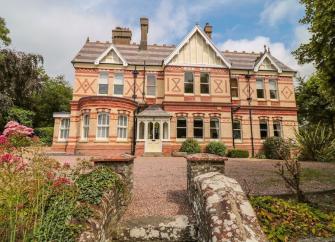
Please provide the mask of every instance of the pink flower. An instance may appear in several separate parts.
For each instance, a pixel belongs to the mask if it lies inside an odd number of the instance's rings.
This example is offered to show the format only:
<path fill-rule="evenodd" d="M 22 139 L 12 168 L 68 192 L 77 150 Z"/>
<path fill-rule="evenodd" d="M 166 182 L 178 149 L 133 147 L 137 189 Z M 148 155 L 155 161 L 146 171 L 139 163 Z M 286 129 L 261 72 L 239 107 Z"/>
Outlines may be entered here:
<path fill-rule="evenodd" d="M 26 163 L 22 161 L 23 162 L 19 162 L 16 166 L 16 167 L 15 171 L 18 172 L 25 170 L 27 166 L 27 163 Z"/>
<path fill-rule="evenodd" d="M 7 142 L 7 137 L 4 135 L 0 135 L 0 144 L 6 144 Z"/>
<path fill-rule="evenodd" d="M 18 122 L 14 121 L 10 121 L 6 124 L 5 129 L 3 132 L 3 135 L 8 137 L 9 136 L 13 134 L 20 134 L 26 136 L 31 136 L 33 133 L 33 129 L 25 126 L 24 125 L 20 125 Z"/>
<path fill-rule="evenodd" d="M 67 185 L 71 184 L 71 180 L 69 178 L 63 177 L 59 177 L 53 182 L 53 186 L 56 187 L 58 187 L 62 185 Z"/>
<path fill-rule="evenodd" d="M 1 155 L 0 160 L 1 163 L 12 163 L 14 157 L 13 155 L 9 153 L 4 153 L 6 154 Z"/>

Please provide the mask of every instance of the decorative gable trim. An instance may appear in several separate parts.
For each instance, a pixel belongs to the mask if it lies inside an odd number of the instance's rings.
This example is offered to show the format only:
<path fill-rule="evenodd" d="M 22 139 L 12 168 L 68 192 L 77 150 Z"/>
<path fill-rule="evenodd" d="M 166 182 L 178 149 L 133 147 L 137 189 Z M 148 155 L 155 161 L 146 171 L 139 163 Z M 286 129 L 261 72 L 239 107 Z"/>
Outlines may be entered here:
<path fill-rule="evenodd" d="M 104 57 L 105 58 L 109 53 L 109 52 L 113 50 L 115 52 L 122 62 L 123 66 L 127 66 L 128 64 L 124 57 L 121 54 L 117 49 L 115 45 L 113 44 L 111 44 L 108 49 L 105 50 L 94 62 L 95 66 L 96 65 L 100 64 L 100 61 L 102 61 Z"/>
<path fill-rule="evenodd" d="M 231 68 L 231 65 L 228 60 L 226 60 L 220 51 L 216 47 L 212 41 L 207 35 L 207 34 L 203 32 L 203 30 L 198 26 L 200 25 L 195 25 L 195 27 L 190 32 L 181 42 L 174 50 L 169 56 L 164 59 L 164 65 L 168 65 L 175 56 L 178 55 L 183 46 L 188 43 L 193 35 L 197 32 L 205 39 L 207 45 L 209 45 L 216 54 L 217 58 L 218 56 L 228 68 Z"/>
<path fill-rule="evenodd" d="M 275 62 L 271 57 L 271 55 L 266 51 L 256 65 L 255 64 L 254 71 L 257 72 L 258 72 L 261 65 L 267 57 L 268 60 L 270 60 L 271 64 L 277 69 L 278 73 L 282 73 L 282 70 Z"/>

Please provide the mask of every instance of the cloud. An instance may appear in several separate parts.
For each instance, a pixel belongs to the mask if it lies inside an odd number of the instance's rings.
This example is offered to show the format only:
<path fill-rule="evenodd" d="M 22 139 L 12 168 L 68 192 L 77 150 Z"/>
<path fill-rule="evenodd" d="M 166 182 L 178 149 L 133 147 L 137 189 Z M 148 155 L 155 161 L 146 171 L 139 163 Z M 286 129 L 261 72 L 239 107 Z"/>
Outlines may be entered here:
<path fill-rule="evenodd" d="M 266 4 L 264 10 L 261 12 L 260 17 L 260 22 L 263 24 L 267 24 L 271 26 L 275 26 L 277 24 L 281 21 L 286 20 L 290 20 L 296 22 L 296 19 L 298 15 L 302 9 L 302 7 L 297 0 L 275 0 L 268 3 Z"/>
<path fill-rule="evenodd" d="M 298 65 L 296 60 L 294 58 L 291 53 L 291 49 L 287 48 L 283 43 L 279 42 L 272 42 L 269 37 L 262 36 L 258 36 L 253 39 L 246 39 L 232 40 L 230 39 L 221 44 L 218 45 L 221 50 L 239 51 L 256 52 L 260 52 L 264 50 L 264 45 L 270 47 L 271 54 L 285 64 L 294 69 L 298 71 L 301 76 L 308 76 L 313 73 L 314 69 L 312 65 Z"/>

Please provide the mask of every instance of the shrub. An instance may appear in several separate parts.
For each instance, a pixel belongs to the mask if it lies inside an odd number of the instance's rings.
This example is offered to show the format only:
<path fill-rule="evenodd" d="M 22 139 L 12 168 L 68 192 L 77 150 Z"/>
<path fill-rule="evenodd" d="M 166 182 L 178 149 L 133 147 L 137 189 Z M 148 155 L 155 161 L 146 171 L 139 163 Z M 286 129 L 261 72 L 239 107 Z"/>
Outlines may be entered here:
<path fill-rule="evenodd" d="M 36 135 L 38 136 L 40 140 L 43 144 L 51 146 L 50 145 L 52 144 L 53 134 L 54 130 L 53 127 L 43 127 L 41 128 L 37 128 L 34 130 Z"/>
<path fill-rule="evenodd" d="M 290 154 L 290 147 L 289 143 L 282 138 L 280 137 L 269 137 L 264 141 L 263 145 L 265 157 L 269 159 L 285 159 L 289 158 Z"/>
<path fill-rule="evenodd" d="M 226 145 L 225 147 L 224 143 L 217 141 L 213 141 L 209 143 L 206 147 L 206 152 L 212 154 L 218 155 L 220 156 L 224 156 L 226 153 Z"/>
<path fill-rule="evenodd" d="M 248 150 L 232 149 L 233 150 L 229 150 L 227 156 L 233 158 L 248 158 L 249 156 L 249 154 Z"/>
<path fill-rule="evenodd" d="M 325 237 L 334 236 L 335 230 L 335 213 L 326 213 L 318 209 L 312 207 L 304 203 L 299 203 L 291 200 L 287 201 L 277 198 L 267 196 L 265 197 L 253 197 L 250 199 L 251 203 L 254 208 L 263 230 L 270 241 L 296 241 L 299 239 L 309 237 Z"/>
<path fill-rule="evenodd" d="M 13 106 L 15 107 L 11 107 L 8 111 L 8 115 L 6 118 L 7 121 L 16 121 L 26 126 L 32 127 L 32 124 L 35 113 L 31 111 L 23 109 L 24 108 L 17 107 Z"/>
<path fill-rule="evenodd" d="M 183 142 L 181 147 L 180 150 L 182 152 L 187 152 L 189 154 L 200 153 L 201 151 L 200 145 L 199 144 L 195 139 L 189 138 Z"/>
<path fill-rule="evenodd" d="M 300 159 L 305 160 L 319 161 L 323 162 L 330 161 L 335 161 L 335 136 L 330 129 L 320 124 L 316 125 L 317 126 L 312 125 L 303 127 L 299 129 L 299 133 L 296 131 L 296 136 L 299 149 L 300 153 Z"/>
<path fill-rule="evenodd" d="M 259 151 L 255 156 L 255 158 L 260 159 L 266 159 L 266 157 L 264 153 L 264 151 Z"/>

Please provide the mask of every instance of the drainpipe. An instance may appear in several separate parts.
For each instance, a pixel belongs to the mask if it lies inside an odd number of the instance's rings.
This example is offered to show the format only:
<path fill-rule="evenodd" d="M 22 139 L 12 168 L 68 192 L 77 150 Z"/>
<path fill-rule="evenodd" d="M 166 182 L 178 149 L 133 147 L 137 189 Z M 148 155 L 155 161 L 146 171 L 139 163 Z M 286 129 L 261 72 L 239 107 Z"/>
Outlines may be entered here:
<path fill-rule="evenodd" d="M 138 75 L 138 73 L 136 65 L 135 64 L 135 68 L 132 73 L 133 75 L 134 80 L 133 87 L 133 93 L 132 97 L 134 102 L 136 102 L 136 107 L 133 113 L 133 134 L 132 141 L 131 154 L 134 155 L 135 155 L 136 143 L 136 137 L 137 122 L 136 115 L 138 112 L 138 110 L 139 106 L 137 101 L 136 100 L 136 79 Z"/>
<path fill-rule="evenodd" d="M 251 76 L 248 70 L 248 74 L 244 76 L 248 81 L 248 98 L 247 98 L 249 109 L 249 115 L 250 131 L 251 137 L 252 153 L 252 157 L 254 157 L 254 146 L 253 129 L 252 118 L 251 101 L 252 101 L 251 94 L 251 87 L 250 80 Z"/>
<path fill-rule="evenodd" d="M 229 89 L 230 95 L 231 111 L 231 117 L 232 137 L 233 148 L 235 149 L 235 142 L 233 130 L 234 130 L 233 127 L 233 119 L 234 121 L 233 112 L 233 105 L 231 91 L 231 69 L 229 69 Z"/>

